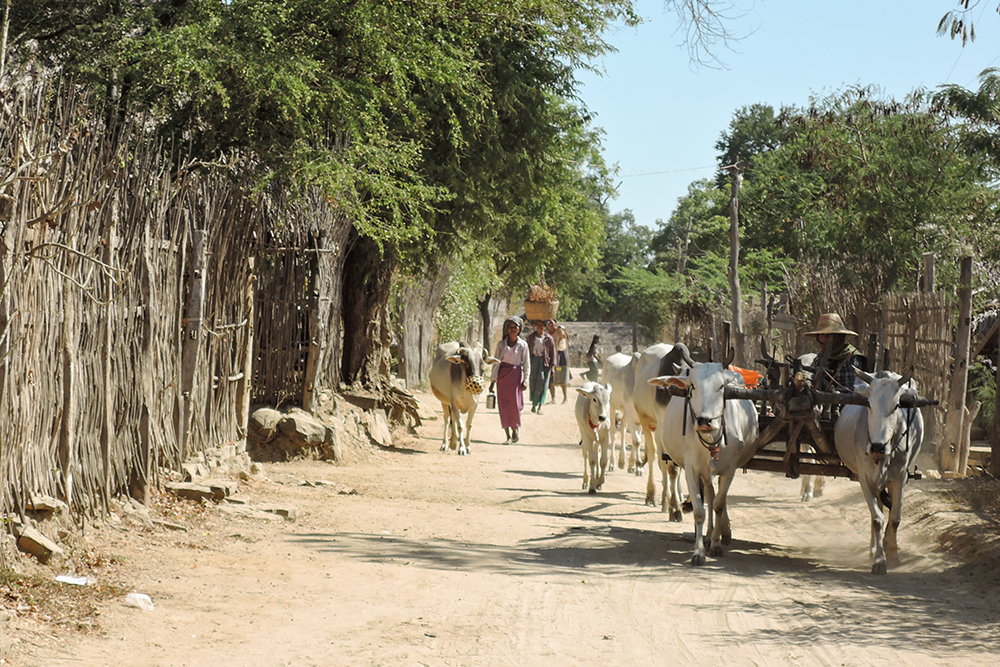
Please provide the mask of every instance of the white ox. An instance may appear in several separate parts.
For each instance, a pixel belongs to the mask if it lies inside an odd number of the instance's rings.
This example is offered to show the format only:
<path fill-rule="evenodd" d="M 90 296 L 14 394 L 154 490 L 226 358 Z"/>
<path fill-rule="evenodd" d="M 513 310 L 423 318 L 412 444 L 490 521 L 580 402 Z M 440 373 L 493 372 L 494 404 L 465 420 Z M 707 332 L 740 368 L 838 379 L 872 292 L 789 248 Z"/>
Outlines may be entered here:
<path fill-rule="evenodd" d="M 652 378 L 679 373 L 682 362 L 691 367 L 695 365 L 686 346 L 681 343 L 674 345 L 662 343 L 647 347 L 634 362 L 635 374 L 632 396 L 636 418 L 642 428 L 645 449 L 642 461 L 636 461 L 636 475 L 642 475 L 642 466 L 656 457 L 656 444 L 653 438 L 658 426 L 658 417 L 671 398 L 665 388 L 658 388 L 648 383 Z M 670 520 L 679 522 L 683 519 L 676 467 L 671 462 L 668 466 L 669 476 L 669 491 L 665 488 L 664 492 L 670 496 Z M 646 505 L 655 506 L 655 496 L 654 465 L 649 465 L 647 476 Z"/>
<path fill-rule="evenodd" d="M 576 388 L 579 394 L 575 406 L 575 412 L 581 436 L 581 446 L 584 464 L 583 487 L 593 494 L 602 487 L 605 480 L 605 469 L 607 465 L 611 425 L 610 398 L 614 391 L 609 387 L 598 383 L 587 381 L 582 387 Z"/>
<path fill-rule="evenodd" d="M 899 405 L 900 397 L 906 394 L 916 396 L 916 383 L 910 379 L 888 371 L 881 371 L 873 376 L 855 369 L 855 374 L 869 386 L 857 390 L 868 398 L 869 406 L 845 405 L 835 425 L 835 445 L 842 462 L 856 474 L 871 515 L 871 536 L 870 551 L 873 559 L 872 574 L 887 573 L 887 558 L 894 561 L 898 559 L 897 532 L 900 521 L 903 492 L 908 478 L 908 471 L 917 457 L 923 438 L 923 418 L 918 408 L 904 408 Z M 888 526 L 884 512 L 889 509 Z"/>
<path fill-rule="evenodd" d="M 614 428 L 611 437 L 608 471 L 612 470 L 614 466 L 616 441 L 616 430 L 620 441 L 617 467 L 625 469 L 625 441 L 626 433 L 631 434 L 632 452 L 627 472 L 633 472 L 637 465 L 637 454 L 642 437 L 638 429 L 634 406 L 632 398 L 635 374 L 635 367 L 640 354 L 628 355 L 621 353 L 616 353 L 603 360 L 603 377 L 605 382 L 612 390 L 610 405 Z"/>
<path fill-rule="evenodd" d="M 723 556 L 722 545 L 731 542 L 732 531 L 727 506 L 727 494 L 737 469 L 745 465 L 754 452 L 752 447 L 758 436 L 757 412 L 751 400 L 724 399 L 725 386 L 743 387 L 745 382 L 740 374 L 727 370 L 728 363 L 696 363 L 693 369 L 686 369 L 680 374 L 652 378 L 648 383 L 664 387 L 672 385 L 687 390 L 687 398 L 674 397 L 661 413 L 656 438 L 658 460 L 664 452 L 684 470 L 692 502 L 695 526 L 693 565 L 703 565 L 705 561 L 705 535 L 710 535 L 709 556 Z M 667 465 L 660 459 L 660 464 L 666 486 Z M 719 478 L 718 493 L 713 485 L 713 475 Z M 666 512 L 666 492 L 661 505 Z M 712 514 L 706 513 L 706 504 L 712 507 Z"/>
<path fill-rule="evenodd" d="M 497 363 L 496 359 L 488 355 L 482 348 L 467 345 L 463 342 L 449 342 L 438 346 L 429 374 L 432 392 L 441 403 L 444 416 L 444 439 L 440 451 L 447 451 L 449 444 L 449 430 L 451 449 L 458 449 L 458 455 L 470 454 L 471 428 L 479 397 L 484 385 L 483 371 L 484 363 Z M 462 413 L 467 413 L 467 419 L 463 425 Z"/>

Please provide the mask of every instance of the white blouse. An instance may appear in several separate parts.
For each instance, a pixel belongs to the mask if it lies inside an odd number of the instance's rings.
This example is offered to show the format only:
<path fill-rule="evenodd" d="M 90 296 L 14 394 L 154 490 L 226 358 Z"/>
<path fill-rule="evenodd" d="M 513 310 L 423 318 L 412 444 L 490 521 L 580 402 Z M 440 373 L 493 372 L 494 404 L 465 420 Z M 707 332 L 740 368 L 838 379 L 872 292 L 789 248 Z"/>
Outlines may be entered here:
<path fill-rule="evenodd" d="M 527 378 L 530 374 L 530 357 L 527 342 L 518 336 L 516 343 L 512 346 L 507 344 L 507 338 L 505 337 L 498 342 L 496 347 L 494 357 L 498 358 L 502 363 L 506 363 L 514 366 L 520 366 L 522 370 L 522 378 Z M 491 380 L 496 381 L 498 377 L 500 364 L 495 364 L 491 373 Z"/>

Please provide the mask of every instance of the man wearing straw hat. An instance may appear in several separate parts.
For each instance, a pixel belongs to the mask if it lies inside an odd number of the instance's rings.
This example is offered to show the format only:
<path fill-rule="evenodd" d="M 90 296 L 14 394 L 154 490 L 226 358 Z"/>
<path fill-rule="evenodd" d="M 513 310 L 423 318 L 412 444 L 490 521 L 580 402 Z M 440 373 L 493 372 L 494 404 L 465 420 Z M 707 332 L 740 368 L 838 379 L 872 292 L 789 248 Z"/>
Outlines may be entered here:
<path fill-rule="evenodd" d="M 823 391 L 832 391 L 845 393 L 854 391 L 856 376 L 852 368 L 864 369 L 865 360 L 854 346 L 847 342 L 847 336 L 856 336 L 856 333 L 846 328 L 840 315 L 836 313 L 824 313 L 819 319 L 816 330 L 808 332 L 804 335 L 815 337 L 821 351 L 814 364 L 825 371 L 817 381 L 816 388 Z"/>

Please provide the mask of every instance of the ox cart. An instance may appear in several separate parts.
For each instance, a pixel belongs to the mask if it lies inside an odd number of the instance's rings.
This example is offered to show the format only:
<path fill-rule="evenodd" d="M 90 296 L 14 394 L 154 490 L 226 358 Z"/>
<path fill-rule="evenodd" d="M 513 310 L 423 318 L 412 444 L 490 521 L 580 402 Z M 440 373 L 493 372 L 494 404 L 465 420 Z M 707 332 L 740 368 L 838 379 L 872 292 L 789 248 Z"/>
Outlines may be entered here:
<path fill-rule="evenodd" d="M 858 393 L 842 393 L 815 389 L 811 378 L 817 375 L 817 366 L 810 366 L 795 358 L 787 357 L 785 361 L 778 361 L 768 354 L 763 340 L 760 347 L 764 358 L 754 360 L 766 368 L 762 376 L 763 387 L 724 387 L 725 399 L 748 399 L 757 406 L 759 434 L 753 446 L 754 453 L 743 469 L 780 472 L 793 479 L 806 475 L 846 478 L 856 480 L 856 476 L 840 459 L 834 445 L 834 428 L 841 405 L 868 405 L 867 397 Z M 937 400 L 904 395 L 898 403 L 905 408 L 918 408 L 940 404 Z M 667 389 L 672 395 L 684 396 L 686 392 L 676 386 Z M 920 473 L 914 470 L 909 473 L 909 478 L 920 478 Z"/>

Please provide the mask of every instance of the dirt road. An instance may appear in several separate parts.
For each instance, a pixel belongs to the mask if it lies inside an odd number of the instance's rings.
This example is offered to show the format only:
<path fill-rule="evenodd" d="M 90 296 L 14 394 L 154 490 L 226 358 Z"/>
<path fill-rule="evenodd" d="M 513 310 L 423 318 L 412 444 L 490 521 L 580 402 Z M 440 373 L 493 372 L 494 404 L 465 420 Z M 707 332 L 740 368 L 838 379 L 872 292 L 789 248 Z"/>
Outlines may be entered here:
<path fill-rule="evenodd" d="M 807 505 L 798 500 L 799 482 L 769 473 L 738 474 L 730 498 L 735 539 L 724 557 L 691 567 L 692 526 L 690 513 L 677 525 L 643 504 L 645 481 L 616 469 L 598 495 L 581 492 L 582 468 L 571 395 L 569 404 L 548 405 L 540 417 L 526 411 L 520 445 L 504 446 L 497 413 L 479 406 L 470 458 L 440 453 L 441 421 L 427 422 L 416 438 L 342 466 L 314 461 L 265 466 L 267 478 L 245 489 L 255 502 L 281 502 L 298 506 L 298 521 L 284 523 L 227 517 L 211 509 L 188 533 L 110 534 L 136 590 L 150 594 L 157 606 L 148 613 L 111 601 L 101 612 L 101 633 L 32 642 L 22 664 L 93 666 L 360 666 L 691 665 L 996 665 L 1000 657 L 1000 607 L 995 580 L 984 581 L 935 550 L 936 538 L 918 518 L 932 512 L 919 482 L 913 483 L 900 537 L 902 564 L 883 577 L 869 575 L 868 518 L 855 482 L 828 481 L 826 495 Z"/>

